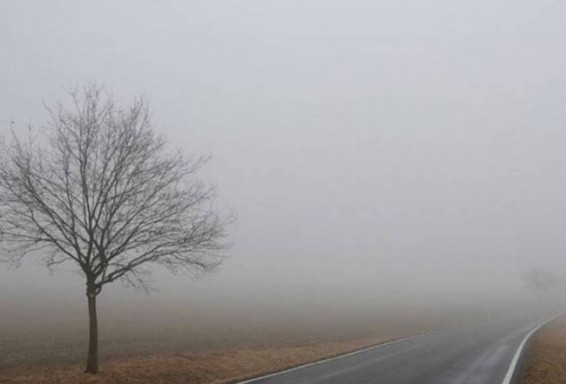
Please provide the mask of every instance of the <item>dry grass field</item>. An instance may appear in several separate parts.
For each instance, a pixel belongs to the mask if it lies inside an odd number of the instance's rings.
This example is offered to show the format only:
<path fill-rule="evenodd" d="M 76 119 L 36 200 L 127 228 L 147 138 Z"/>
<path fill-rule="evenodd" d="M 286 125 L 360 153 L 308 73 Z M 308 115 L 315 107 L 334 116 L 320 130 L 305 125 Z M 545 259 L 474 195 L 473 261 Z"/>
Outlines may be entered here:
<path fill-rule="evenodd" d="M 152 383 L 166 384 L 189 383 L 199 384 L 203 383 L 230 383 L 265 373 L 283 369 L 303 363 L 319 360 L 356 350 L 406 335 L 391 333 L 368 338 L 294 346 L 271 348 L 235 349 L 210 353 L 176 353 L 113 359 L 103 362 L 102 371 L 98 376 L 84 375 L 81 365 L 75 364 L 52 366 L 47 365 L 8 370 L 0 376 L 0 383 L 5 384 L 117 384 Z"/>
<path fill-rule="evenodd" d="M 528 350 L 525 362 L 522 384 L 562 384 L 566 383 L 566 317 L 563 316 L 549 324 L 537 333 Z"/>
<path fill-rule="evenodd" d="M 121 327 L 105 330 L 101 339 L 101 373 L 96 376 L 89 376 L 82 373 L 86 347 L 83 333 L 76 330 L 65 333 L 54 330 L 32 333 L 29 328 L 14 332 L 4 328 L 0 334 L 0 384 L 75 384 L 194 383 L 232 383 L 243 379 L 334 356 L 402 337 L 426 332 L 452 324 L 461 324 L 470 317 L 468 313 L 450 313 L 439 311 L 434 313 L 390 313 L 379 316 L 343 317 L 280 323 L 269 321 L 263 324 L 234 322 L 229 325 L 225 320 L 221 323 L 182 331 L 170 329 L 152 330 Z"/>

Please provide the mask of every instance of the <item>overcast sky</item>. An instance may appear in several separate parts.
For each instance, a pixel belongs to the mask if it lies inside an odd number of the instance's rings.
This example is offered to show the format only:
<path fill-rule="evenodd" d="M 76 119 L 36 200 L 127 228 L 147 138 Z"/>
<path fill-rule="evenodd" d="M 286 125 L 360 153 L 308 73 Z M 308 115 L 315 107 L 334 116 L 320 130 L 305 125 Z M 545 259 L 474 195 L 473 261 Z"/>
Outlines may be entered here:
<path fill-rule="evenodd" d="M 97 80 L 124 102 L 140 92 L 149 98 L 155 127 L 186 152 L 215 154 L 204 176 L 218 186 L 222 204 L 234 209 L 240 217 L 230 236 L 235 245 L 221 271 L 196 283 L 158 272 L 154 282 L 161 290 L 157 297 L 257 297 L 285 292 L 301 297 L 331 294 L 363 298 L 399 293 L 415 296 L 440 289 L 446 297 L 515 288 L 521 272 L 535 264 L 566 275 L 566 104 L 566 2 L 557 0 L 429 0 L 378 1 L 374 0 L 233 0 L 0 1 L 0 132 L 25 130 L 29 123 L 38 130 L 46 120 L 43 102 L 64 97 L 64 87 Z M 82 297 L 84 288 L 80 277 L 62 272 L 52 277 L 33 262 L 16 271 L 0 270 L 0 304 L 9 303 L 27 291 L 27 298 L 58 294 Z"/>

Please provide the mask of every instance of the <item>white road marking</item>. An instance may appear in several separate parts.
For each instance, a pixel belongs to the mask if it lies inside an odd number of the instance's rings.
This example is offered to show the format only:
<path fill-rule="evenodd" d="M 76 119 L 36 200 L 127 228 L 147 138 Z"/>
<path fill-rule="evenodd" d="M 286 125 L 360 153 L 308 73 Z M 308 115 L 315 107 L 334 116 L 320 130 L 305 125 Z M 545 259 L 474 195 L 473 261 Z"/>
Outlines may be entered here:
<path fill-rule="evenodd" d="M 560 315 L 543 321 L 536 325 L 525 337 L 522 341 L 517 350 L 512 360 L 502 384 L 510 384 L 520 359 L 521 355 L 526 344 L 530 337 L 544 325 L 559 317 Z"/>
<path fill-rule="evenodd" d="M 298 366 L 288 369 L 276 372 L 259 377 L 254 378 L 236 383 L 237 384 L 246 384 L 255 382 L 267 378 L 276 376 L 312 366 L 348 357 L 371 350 L 381 348 L 393 344 L 402 342 L 411 339 L 419 337 L 423 337 L 429 335 L 437 333 L 442 332 L 442 330 L 436 330 L 430 332 L 414 335 L 367 347 L 362 349 L 341 355 L 334 357 Z"/>

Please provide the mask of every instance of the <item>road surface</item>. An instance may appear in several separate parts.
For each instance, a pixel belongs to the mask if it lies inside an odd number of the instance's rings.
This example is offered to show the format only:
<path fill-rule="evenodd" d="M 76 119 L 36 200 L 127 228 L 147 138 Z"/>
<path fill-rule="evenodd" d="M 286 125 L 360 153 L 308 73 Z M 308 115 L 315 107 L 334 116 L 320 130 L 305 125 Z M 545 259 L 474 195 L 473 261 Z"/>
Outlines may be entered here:
<path fill-rule="evenodd" d="M 519 356 L 518 351 L 528 336 L 541 322 L 514 320 L 489 324 L 472 328 L 447 330 L 406 339 L 341 357 L 246 381 L 239 384 L 315 384 L 513 384 L 518 383 L 517 374 L 511 375 L 507 372 L 519 372 L 519 367 L 512 369 Z"/>

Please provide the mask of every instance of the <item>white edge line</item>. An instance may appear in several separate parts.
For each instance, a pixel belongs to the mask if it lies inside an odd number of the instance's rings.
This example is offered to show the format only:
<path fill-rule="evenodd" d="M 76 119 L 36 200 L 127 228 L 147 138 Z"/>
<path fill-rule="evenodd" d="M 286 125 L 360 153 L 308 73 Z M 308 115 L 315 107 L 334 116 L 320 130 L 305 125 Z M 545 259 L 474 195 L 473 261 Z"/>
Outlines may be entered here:
<path fill-rule="evenodd" d="M 301 365 L 284 370 L 271 373 L 263 376 L 257 377 L 240 382 L 236 382 L 236 384 L 246 384 L 287 373 L 320 364 L 344 358 L 368 351 L 370 350 L 377 349 L 393 344 L 409 340 L 415 338 L 422 337 L 444 331 L 442 329 L 423 333 L 400 338 L 374 345 L 358 350 L 337 356 Z"/>
<path fill-rule="evenodd" d="M 525 337 L 522 341 L 517 350 L 511 362 L 505 377 L 502 384 L 511 384 L 514 375 L 518 364 L 522 354 L 524 348 L 527 342 L 534 333 L 540 329 L 540 328 L 561 316 L 560 314 L 549 319 L 544 320 L 536 325 Z"/>

